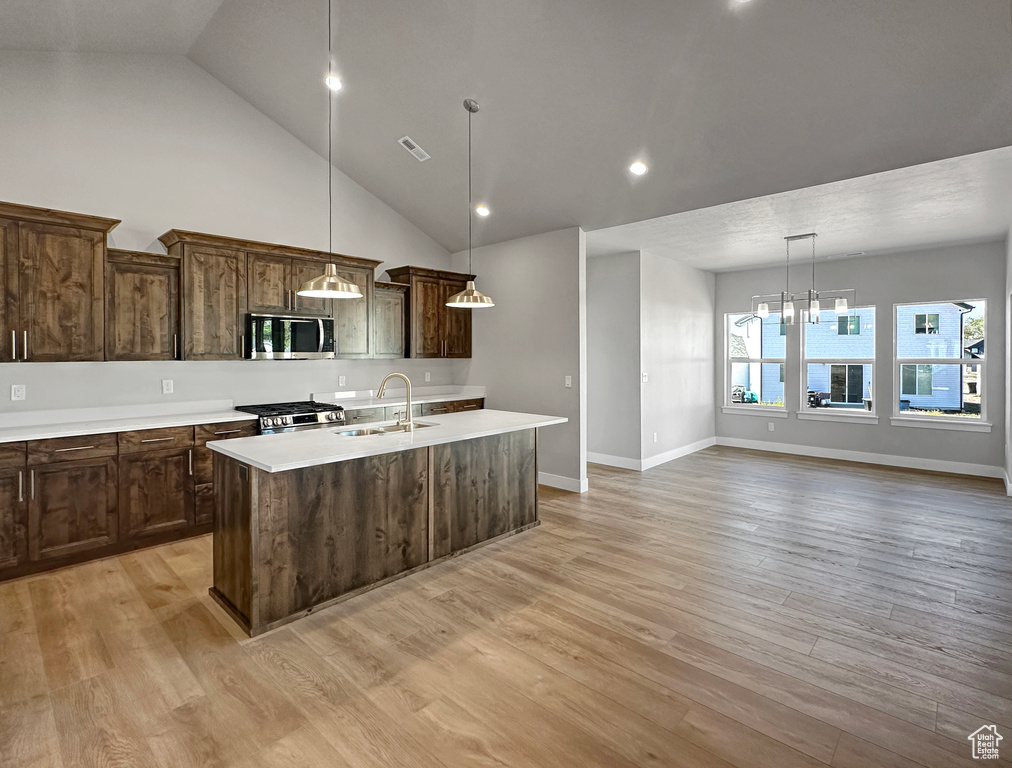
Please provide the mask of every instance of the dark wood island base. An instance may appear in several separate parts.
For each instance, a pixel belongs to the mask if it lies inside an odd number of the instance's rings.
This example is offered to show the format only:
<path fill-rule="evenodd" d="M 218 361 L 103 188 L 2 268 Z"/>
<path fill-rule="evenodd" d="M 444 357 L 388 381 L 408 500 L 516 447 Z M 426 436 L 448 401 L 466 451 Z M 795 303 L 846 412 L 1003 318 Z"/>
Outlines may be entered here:
<path fill-rule="evenodd" d="M 209 593 L 252 637 L 469 550 L 537 526 L 537 430 L 527 429 L 274 473 L 257 469 L 217 452 L 213 457 L 216 494 L 213 557 L 214 584 Z"/>

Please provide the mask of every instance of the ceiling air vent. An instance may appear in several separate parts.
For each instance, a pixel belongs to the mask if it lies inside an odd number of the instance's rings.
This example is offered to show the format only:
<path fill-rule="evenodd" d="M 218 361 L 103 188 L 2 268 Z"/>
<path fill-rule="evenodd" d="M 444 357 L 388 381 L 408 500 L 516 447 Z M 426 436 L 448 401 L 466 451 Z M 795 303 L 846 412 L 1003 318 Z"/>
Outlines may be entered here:
<path fill-rule="evenodd" d="M 430 159 L 430 155 L 421 149 L 410 137 L 407 136 L 400 138 L 398 143 L 411 153 L 420 163 Z"/>

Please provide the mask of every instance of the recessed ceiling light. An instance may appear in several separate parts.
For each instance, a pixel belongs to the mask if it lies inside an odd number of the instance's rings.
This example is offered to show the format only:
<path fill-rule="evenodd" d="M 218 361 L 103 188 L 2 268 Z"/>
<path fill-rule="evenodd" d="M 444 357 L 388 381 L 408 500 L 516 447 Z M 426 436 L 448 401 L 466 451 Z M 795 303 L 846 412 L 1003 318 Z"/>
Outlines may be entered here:
<path fill-rule="evenodd" d="M 648 170 L 646 164 L 641 161 L 635 161 L 629 166 L 629 170 L 633 175 L 641 176 L 645 174 Z"/>
<path fill-rule="evenodd" d="M 490 214 L 490 210 L 485 204 L 480 204 L 475 207 L 475 211 L 479 216 L 484 217 L 488 217 Z"/>
<path fill-rule="evenodd" d="M 328 74 L 325 79 L 325 83 L 332 91 L 339 91 L 343 89 L 343 84 L 340 78 L 334 74 Z"/>

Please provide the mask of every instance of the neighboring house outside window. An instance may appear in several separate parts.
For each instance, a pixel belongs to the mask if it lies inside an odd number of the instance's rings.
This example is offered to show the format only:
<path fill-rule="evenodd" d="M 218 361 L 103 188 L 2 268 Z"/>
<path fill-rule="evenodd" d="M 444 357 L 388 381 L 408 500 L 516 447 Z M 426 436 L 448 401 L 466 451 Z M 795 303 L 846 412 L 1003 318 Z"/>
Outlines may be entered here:
<path fill-rule="evenodd" d="M 786 337 L 781 334 L 780 314 L 774 313 L 764 320 L 750 313 L 725 315 L 727 359 L 726 357 L 726 373 L 725 405 L 760 406 L 784 409 L 784 391 L 783 370 L 786 348 Z"/>
<path fill-rule="evenodd" d="M 838 315 L 832 311 L 823 310 L 818 324 L 804 323 L 802 370 L 805 376 L 805 388 L 803 392 L 803 411 L 828 408 L 872 410 L 872 382 L 875 359 L 875 307 L 860 307 Z"/>
<path fill-rule="evenodd" d="M 904 415 L 932 417 L 982 418 L 983 328 L 985 301 L 963 301 L 910 305 L 895 305 L 896 364 L 898 401 L 894 409 Z M 980 334 L 980 339 L 966 339 L 967 332 Z"/>

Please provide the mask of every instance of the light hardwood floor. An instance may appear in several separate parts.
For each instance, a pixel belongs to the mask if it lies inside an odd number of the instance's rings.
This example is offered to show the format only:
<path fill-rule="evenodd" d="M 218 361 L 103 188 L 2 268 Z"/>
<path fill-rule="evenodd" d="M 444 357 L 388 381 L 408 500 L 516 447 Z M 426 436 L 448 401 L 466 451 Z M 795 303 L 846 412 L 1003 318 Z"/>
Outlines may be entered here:
<path fill-rule="evenodd" d="M 1000 482 L 714 448 L 641 473 L 592 466 L 590 492 L 581 496 L 542 488 L 541 527 L 424 571 L 253 640 L 244 637 L 208 598 L 211 540 L 209 536 L 0 585 L 0 765 L 9 768 L 117 766 L 367 767 L 546 766 L 712 766 L 945 768 L 974 765 L 967 736 L 983 724 L 998 724 L 1009 766 L 1012 749 L 1012 509 Z"/>

